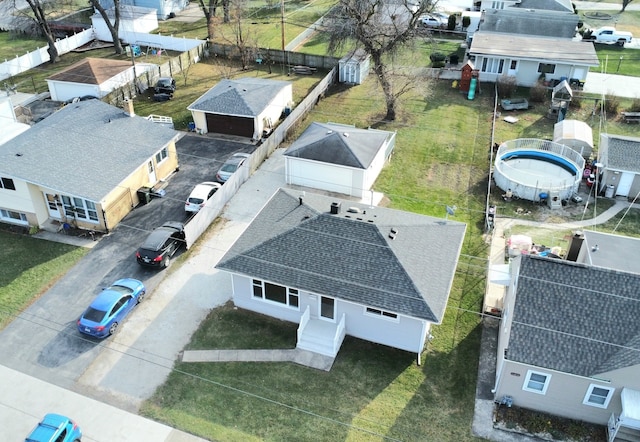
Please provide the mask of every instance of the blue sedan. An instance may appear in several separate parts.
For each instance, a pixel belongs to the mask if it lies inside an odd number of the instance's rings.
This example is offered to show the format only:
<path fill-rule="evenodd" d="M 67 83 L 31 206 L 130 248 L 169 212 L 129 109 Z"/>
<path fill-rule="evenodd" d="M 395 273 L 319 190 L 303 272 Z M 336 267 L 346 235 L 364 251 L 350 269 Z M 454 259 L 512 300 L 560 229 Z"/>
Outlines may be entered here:
<path fill-rule="evenodd" d="M 81 440 L 82 434 L 80 428 L 74 421 L 67 417 L 57 414 L 49 413 L 44 417 L 26 439 L 27 442 L 77 442 Z"/>
<path fill-rule="evenodd" d="M 131 278 L 119 279 L 110 287 L 103 290 L 95 299 L 79 319 L 77 323 L 78 330 L 82 333 L 95 337 L 103 338 L 116 332 L 118 326 L 133 308 L 143 300 L 146 293 L 145 287 L 141 281 Z"/>

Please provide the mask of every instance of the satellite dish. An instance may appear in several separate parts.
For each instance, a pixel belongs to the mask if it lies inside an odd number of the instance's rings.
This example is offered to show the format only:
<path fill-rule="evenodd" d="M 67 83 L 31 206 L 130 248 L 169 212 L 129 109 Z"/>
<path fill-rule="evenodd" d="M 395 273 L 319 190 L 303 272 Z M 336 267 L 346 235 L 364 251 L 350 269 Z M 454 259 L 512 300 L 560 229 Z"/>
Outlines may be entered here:
<path fill-rule="evenodd" d="M 446 207 L 446 211 L 448 215 L 454 216 L 455 215 L 455 211 L 456 207 L 454 206 L 452 207 L 447 205 Z"/>

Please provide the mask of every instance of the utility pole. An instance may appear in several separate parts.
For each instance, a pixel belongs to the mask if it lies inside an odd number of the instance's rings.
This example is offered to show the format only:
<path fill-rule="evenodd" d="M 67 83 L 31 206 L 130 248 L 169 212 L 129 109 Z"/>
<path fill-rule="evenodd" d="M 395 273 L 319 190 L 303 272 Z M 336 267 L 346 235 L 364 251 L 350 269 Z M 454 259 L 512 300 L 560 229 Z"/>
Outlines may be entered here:
<path fill-rule="evenodd" d="M 285 14 L 284 16 L 285 12 L 284 0 L 281 0 L 281 33 L 282 47 L 282 51 L 285 51 Z"/>

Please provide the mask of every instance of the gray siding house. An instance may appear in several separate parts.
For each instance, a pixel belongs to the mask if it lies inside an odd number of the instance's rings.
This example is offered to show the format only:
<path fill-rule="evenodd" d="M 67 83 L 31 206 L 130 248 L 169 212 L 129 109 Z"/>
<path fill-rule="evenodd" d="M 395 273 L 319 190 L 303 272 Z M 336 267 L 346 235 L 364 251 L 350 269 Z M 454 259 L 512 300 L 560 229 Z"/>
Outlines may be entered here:
<path fill-rule="evenodd" d="M 636 436 L 640 435 L 640 344 L 640 275 L 611 269 L 528 255 L 521 255 L 512 261 L 510 284 L 507 291 L 498 340 L 495 400 L 500 403 L 507 399 L 517 406 L 542 411 L 560 416 L 609 426 L 610 433 L 614 438 L 617 432 L 635 432 Z"/>
<path fill-rule="evenodd" d="M 640 194 L 640 138 L 616 135 L 604 133 L 600 135 L 599 154 L 598 161 L 604 165 L 601 169 L 602 174 L 599 178 L 599 191 L 606 193 L 608 189 L 611 196 L 622 196 L 633 199 Z"/>
<path fill-rule="evenodd" d="M 346 335 L 416 353 L 420 359 L 431 325 L 441 323 L 444 314 L 466 228 L 464 224 L 412 213 L 365 205 L 318 194 L 280 189 L 272 197 L 216 267 L 231 274 L 233 286 L 233 299 L 236 306 L 298 324 L 297 348 L 335 357 Z"/>

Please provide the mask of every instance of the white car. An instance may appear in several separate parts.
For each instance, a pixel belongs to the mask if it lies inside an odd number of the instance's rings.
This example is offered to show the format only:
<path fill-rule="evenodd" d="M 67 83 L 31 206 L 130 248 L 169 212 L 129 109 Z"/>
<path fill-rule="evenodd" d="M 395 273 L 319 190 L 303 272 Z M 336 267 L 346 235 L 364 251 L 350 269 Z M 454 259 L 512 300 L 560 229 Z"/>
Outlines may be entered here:
<path fill-rule="evenodd" d="M 221 188 L 221 184 L 214 182 L 202 182 L 194 187 L 185 204 L 185 212 L 190 213 L 196 213 L 203 207 L 206 202 L 217 190 Z"/>
<path fill-rule="evenodd" d="M 443 13 L 437 13 L 437 12 L 422 16 L 420 19 L 421 24 L 426 27 L 437 28 L 443 28 L 447 26 L 448 22 L 448 16 Z"/>

